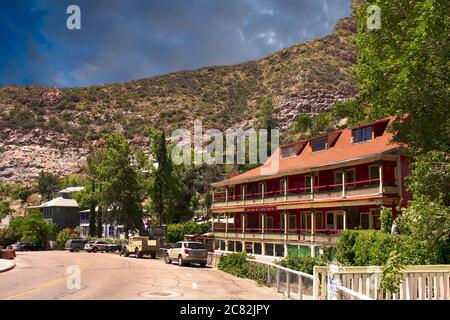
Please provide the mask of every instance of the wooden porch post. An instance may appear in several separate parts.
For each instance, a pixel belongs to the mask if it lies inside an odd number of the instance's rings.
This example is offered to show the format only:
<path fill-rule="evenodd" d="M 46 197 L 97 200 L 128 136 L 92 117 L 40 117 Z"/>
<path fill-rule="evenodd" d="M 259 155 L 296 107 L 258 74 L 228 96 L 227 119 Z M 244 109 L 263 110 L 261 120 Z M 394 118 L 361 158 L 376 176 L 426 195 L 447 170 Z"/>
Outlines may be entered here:
<path fill-rule="evenodd" d="M 346 179 L 345 168 L 343 168 L 342 171 L 342 197 L 345 198 L 346 196 Z"/>
<path fill-rule="evenodd" d="M 245 219 L 246 221 L 245 217 L 246 218 L 245 214 L 242 214 L 242 233 L 245 233 L 245 227 L 246 223 Z"/>
<path fill-rule="evenodd" d="M 310 180 L 311 190 L 310 188 L 311 195 L 311 199 L 314 199 L 314 175 L 312 172 L 310 176 Z"/>
<path fill-rule="evenodd" d="M 379 193 L 382 194 L 383 192 L 383 161 L 379 161 L 378 163 L 379 167 Z"/>
<path fill-rule="evenodd" d="M 345 208 L 344 207 L 343 214 L 343 230 L 346 230 L 347 220 L 347 212 Z"/>
<path fill-rule="evenodd" d="M 228 213 L 225 213 L 225 231 L 227 234 L 228 230 Z"/>
<path fill-rule="evenodd" d="M 226 203 L 228 206 L 228 189 L 226 186 L 225 193 L 225 197 Z"/>
<path fill-rule="evenodd" d="M 262 203 L 266 202 L 264 201 L 265 195 L 265 183 L 262 183 L 261 188 L 261 193 Z"/>

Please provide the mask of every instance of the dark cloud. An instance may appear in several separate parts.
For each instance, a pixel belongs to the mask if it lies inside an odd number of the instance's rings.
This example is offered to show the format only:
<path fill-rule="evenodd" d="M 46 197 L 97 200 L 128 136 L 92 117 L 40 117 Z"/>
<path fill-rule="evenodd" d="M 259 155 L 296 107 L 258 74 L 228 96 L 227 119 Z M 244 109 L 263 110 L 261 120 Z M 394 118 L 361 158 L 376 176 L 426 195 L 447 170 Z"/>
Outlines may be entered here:
<path fill-rule="evenodd" d="M 329 34 L 337 20 L 350 14 L 350 0 L 175 0 L 133 1 L 113 0 L 95 1 L 37 0 L 28 2 L 3 0 L 5 5 L 0 16 L 0 84 L 18 84 L 33 83 L 57 86 L 84 86 L 98 83 L 119 82 L 185 69 L 217 64 L 230 64 L 263 57 L 281 48 Z M 66 27 L 66 6 L 75 3 L 81 7 L 82 30 L 69 31 Z"/>

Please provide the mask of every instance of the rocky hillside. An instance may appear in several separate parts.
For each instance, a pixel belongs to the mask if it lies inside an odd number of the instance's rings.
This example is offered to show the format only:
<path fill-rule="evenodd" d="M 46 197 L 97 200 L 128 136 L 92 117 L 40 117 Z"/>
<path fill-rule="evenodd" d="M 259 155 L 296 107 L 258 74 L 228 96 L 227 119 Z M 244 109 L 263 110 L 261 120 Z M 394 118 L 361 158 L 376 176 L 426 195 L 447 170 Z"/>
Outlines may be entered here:
<path fill-rule="evenodd" d="M 351 37 L 355 31 L 355 24 L 352 18 L 339 20 L 331 35 L 282 50 L 262 59 L 229 66 L 213 66 L 190 71 L 183 71 L 124 83 L 101 85 L 82 88 L 67 88 L 61 89 L 36 86 L 17 87 L 7 86 L 0 87 L 0 180 L 20 182 L 32 179 L 42 170 L 65 175 L 78 172 L 90 146 L 96 143 L 102 134 L 114 131 L 122 132 L 129 138 L 140 142 L 143 129 L 151 125 L 163 126 L 168 132 L 177 128 L 191 128 L 193 119 L 202 119 L 205 127 L 223 129 L 234 127 L 250 128 L 259 107 L 257 102 L 259 98 L 272 97 L 275 103 L 275 112 L 283 129 L 287 130 L 301 113 L 315 114 L 329 111 L 336 101 L 345 100 L 357 94 L 355 82 L 349 71 L 356 61 L 355 51 L 351 44 Z"/>

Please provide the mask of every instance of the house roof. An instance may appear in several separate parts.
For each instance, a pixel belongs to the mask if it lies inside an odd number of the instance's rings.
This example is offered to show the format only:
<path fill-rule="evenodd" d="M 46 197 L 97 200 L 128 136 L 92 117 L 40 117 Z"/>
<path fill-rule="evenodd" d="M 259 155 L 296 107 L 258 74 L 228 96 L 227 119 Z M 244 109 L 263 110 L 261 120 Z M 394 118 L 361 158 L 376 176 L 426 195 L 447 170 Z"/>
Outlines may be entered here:
<path fill-rule="evenodd" d="M 26 208 L 28 209 L 39 208 L 58 207 L 78 207 L 78 204 L 76 200 L 72 199 L 67 199 L 62 197 L 58 197 L 54 199 L 53 199 L 38 206 L 31 206 Z"/>
<path fill-rule="evenodd" d="M 78 192 L 84 190 L 84 187 L 82 186 L 80 187 L 68 187 L 59 191 L 59 193 L 71 193 Z"/>
<path fill-rule="evenodd" d="M 308 144 L 313 140 L 317 140 L 318 138 L 314 138 L 301 141 L 287 145 L 280 146 L 265 163 L 261 166 L 226 180 L 211 184 L 216 187 L 221 186 L 232 185 L 245 182 L 261 180 L 284 174 L 291 174 L 305 170 L 341 163 L 353 161 L 393 152 L 402 147 L 399 143 L 392 142 L 393 134 L 384 129 L 395 119 L 392 117 L 389 118 L 380 120 L 364 125 L 332 132 L 322 136 L 320 138 L 327 138 L 328 148 L 322 151 L 312 152 Z M 360 143 L 352 143 L 352 130 L 357 128 L 378 124 L 384 128 L 373 140 Z M 289 152 L 284 148 L 292 148 L 293 151 Z"/>

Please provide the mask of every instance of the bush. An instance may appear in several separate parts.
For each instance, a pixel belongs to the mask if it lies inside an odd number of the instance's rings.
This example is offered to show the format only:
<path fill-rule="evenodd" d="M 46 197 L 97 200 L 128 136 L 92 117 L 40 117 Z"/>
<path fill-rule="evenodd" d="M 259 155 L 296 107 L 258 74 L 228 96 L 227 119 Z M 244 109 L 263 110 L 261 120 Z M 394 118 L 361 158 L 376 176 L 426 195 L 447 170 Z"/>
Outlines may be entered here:
<path fill-rule="evenodd" d="M 382 233 L 378 231 L 371 230 L 366 232 L 360 232 L 358 237 L 356 238 L 353 250 L 355 254 L 355 258 L 354 263 L 359 266 L 367 266 L 374 265 L 379 266 L 385 264 L 389 257 L 390 252 L 394 249 L 395 245 L 394 242 L 394 238 L 388 234 Z"/>
<path fill-rule="evenodd" d="M 385 233 L 391 233 L 391 230 L 393 222 L 394 218 L 393 220 L 392 209 L 390 208 L 384 208 L 381 212 L 380 218 L 381 224 L 381 230 Z"/>
<path fill-rule="evenodd" d="M 70 239 L 71 239 L 71 235 L 69 231 L 69 229 L 63 229 L 57 234 L 56 241 L 56 248 L 59 250 L 64 250 L 65 243 Z"/>
<path fill-rule="evenodd" d="M 336 252 L 336 258 L 341 264 L 349 266 L 354 265 L 355 259 L 354 247 L 358 233 L 357 231 L 345 230 L 341 232 L 339 239 L 338 237 Z"/>
<path fill-rule="evenodd" d="M 278 264 L 284 267 L 294 270 L 299 271 L 310 274 L 314 274 L 313 273 L 314 266 L 322 266 L 326 264 L 320 259 L 309 256 L 305 256 L 294 254 L 296 255 L 289 255 L 277 262 Z"/>
<path fill-rule="evenodd" d="M 238 253 L 234 253 L 226 255 L 222 255 L 220 261 L 218 265 L 219 270 L 221 270 L 232 274 L 236 276 L 244 278 L 248 276 L 249 270 L 249 264 L 247 260 L 246 260 L 249 256 L 244 252 L 240 252 Z"/>

